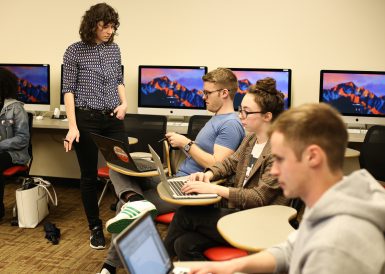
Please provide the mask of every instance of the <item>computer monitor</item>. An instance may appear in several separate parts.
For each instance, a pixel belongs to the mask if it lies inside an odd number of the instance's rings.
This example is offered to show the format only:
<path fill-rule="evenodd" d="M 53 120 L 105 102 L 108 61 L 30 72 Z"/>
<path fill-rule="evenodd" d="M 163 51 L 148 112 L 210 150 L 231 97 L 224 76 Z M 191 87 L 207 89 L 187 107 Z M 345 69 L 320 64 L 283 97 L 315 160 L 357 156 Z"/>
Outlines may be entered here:
<path fill-rule="evenodd" d="M 289 109 L 291 102 L 291 69 L 276 69 L 254 68 L 228 68 L 232 70 L 237 77 L 238 81 L 239 87 L 234 99 L 234 109 L 237 109 L 241 104 L 243 98 L 249 86 L 255 84 L 257 80 L 264 79 L 262 78 L 270 77 L 276 80 L 277 90 L 281 91 L 285 95 L 284 102 L 285 109 Z"/>
<path fill-rule="evenodd" d="M 62 93 L 63 85 L 63 63 L 61 66 L 61 76 L 60 89 L 59 93 L 60 91 L 60 111 L 64 112 L 66 111 L 65 109 L 64 98 L 64 94 Z M 123 78 L 124 80 L 124 65 L 121 65 L 121 69 Z"/>
<path fill-rule="evenodd" d="M 325 102 L 335 107 L 343 116 L 344 121 L 349 125 L 357 126 L 377 124 L 385 125 L 385 72 L 375 71 L 359 71 L 337 70 L 321 70 L 320 75 L 320 85 L 319 102 Z"/>
<path fill-rule="evenodd" d="M 18 78 L 18 84 L 17 99 L 25 104 L 24 106 L 27 111 L 50 111 L 50 68 L 49 64 L 0 64 L 0 67 L 6 68 L 14 73 Z"/>
<path fill-rule="evenodd" d="M 203 96 L 203 82 L 202 78 L 207 72 L 207 67 L 203 66 L 158 66 L 140 65 L 138 79 L 138 114 L 156 114 L 182 116 L 190 116 L 199 114 L 204 115 L 208 114 Z"/>

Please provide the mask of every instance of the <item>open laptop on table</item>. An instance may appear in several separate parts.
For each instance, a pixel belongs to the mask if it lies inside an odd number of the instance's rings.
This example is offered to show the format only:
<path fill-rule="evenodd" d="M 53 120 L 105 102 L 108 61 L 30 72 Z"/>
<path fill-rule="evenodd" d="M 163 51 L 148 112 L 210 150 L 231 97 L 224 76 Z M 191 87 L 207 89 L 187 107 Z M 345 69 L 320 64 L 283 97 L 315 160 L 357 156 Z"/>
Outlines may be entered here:
<path fill-rule="evenodd" d="M 131 156 L 129 152 L 129 145 L 122 141 L 103 136 L 95 133 L 90 133 L 93 140 L 103 155 L 106 161 L 110 163 L 114 164 L 120 167 L 138 172 L 144 172 L 149 171 L 156 170 L 156 167 L 153 162 L 145 159 L 136 159 Z"/>
<path fill-rule="evenodd" d="M 159 174 L 161 182 L 162 182 L 172 198 L 177 199 L 202 199 L 215 198 L 219 195 L 210 193 L 208 194 L 201 193 L 197 194 L 188 194 L 181 192 L 181 188 L 188 178 L 187 176 L 177 178 L 167 179 L 160 158 L 153 148 L 149 145 L 148 144 L 153 159 Z"/>
<path fill-rule="evenodd" d="M 153 221 L 150 214 L 148 212 L 140 218 L 136 220 L 116 237 L 114 238 L 113 243 L 126 270 L 131 274 L 142 274 L 146 273 L 157 274 L 166 274 L 170 273 L 177 274 L 186 274 L 189 272 L 189 268 L 174 267 L 170 258 L 165 248 Z"/>

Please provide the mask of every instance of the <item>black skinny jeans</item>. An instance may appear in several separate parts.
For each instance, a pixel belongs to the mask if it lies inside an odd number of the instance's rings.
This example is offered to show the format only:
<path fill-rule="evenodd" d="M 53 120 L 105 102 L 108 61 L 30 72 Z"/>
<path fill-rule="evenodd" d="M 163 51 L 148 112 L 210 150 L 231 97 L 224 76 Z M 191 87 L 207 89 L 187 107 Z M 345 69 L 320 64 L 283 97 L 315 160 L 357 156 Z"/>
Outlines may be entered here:
<path fill-rule="evenodd" d="M 4 213 L 4 206 L 3 201 L 4 195 L 5 181 L 3 175 L 3 171 L 12 166 L 13 165 L 11 156 L 10 155 L 8 152 L 4 152 L 0 153 L 0 219 Z"/>
<path fill-rule="evenodd" d="M 127 142 L 127 137 L 125 137 L 123 121 L 116 118 L 116 116 L 111 116 L 108 114 L 103 114 L 100 112 L 89 110 L 81 110 L 77 108 L 75 110 L 77 126 L 80 133 L 79 143 L 74 141 L 74 145 L 81 172 L 80 187 L 83 206 L 86 214 L 90 229 L 96 226 L 102 226 L 102 222 L 99 217 L 99 208 L 97 202 L 97 175 L 98 149 L 91 137 L 90 132 L 96 133 L 102 135 Z"/>
<path fill-rule="evenodd" d="M 215 208 L 211 206 L 183 206 L 178 209 L 174 215 L 173 220 L 169 226 L 167 235 L 164 241 L 165 247 L 171 258 L 176 255 L 180 261 L 198 261 L 207 260 L 203 253 L 207 248 L 218 246 L 229 245 L 220 234 L 217 229 L 217 223 L 220 218 L 224 216 L 239 211 L 235 209 L 221 208 Z"/>

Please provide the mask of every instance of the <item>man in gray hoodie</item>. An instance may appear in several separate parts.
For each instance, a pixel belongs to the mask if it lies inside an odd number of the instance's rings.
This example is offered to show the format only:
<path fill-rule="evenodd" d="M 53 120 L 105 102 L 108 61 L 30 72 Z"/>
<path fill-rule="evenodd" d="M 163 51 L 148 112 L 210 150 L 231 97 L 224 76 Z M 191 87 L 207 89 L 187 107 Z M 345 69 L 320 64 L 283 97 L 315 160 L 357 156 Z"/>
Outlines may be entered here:
<path fill-rule="evenodd" d="M 285 195 L 290 198 L 299 197 L 304 201 L 307 207 L 299 229 L 291 234 L 286 242 L 262 252 L 245 257 L 224 262 L 203 264 L 193 268 L 190 273 L 219 273 L 223 274 L 236 272 L 257 273 L 278 272 L 301 273 L 346 273 L 353 274 L 372 273 L 385 274 L 385 243 L 384 239 L 385 223 L 385 189 L 365 170 L 359 170 L 344 178 L 342 168 L 348 135 L 344 124 L 339 114 L 329 106 L 324 104 L 307 104 L 283 113 L 271 127 L 271 139 L 272 153 L 275 159 L 271 173 L 277 176 Z"/>

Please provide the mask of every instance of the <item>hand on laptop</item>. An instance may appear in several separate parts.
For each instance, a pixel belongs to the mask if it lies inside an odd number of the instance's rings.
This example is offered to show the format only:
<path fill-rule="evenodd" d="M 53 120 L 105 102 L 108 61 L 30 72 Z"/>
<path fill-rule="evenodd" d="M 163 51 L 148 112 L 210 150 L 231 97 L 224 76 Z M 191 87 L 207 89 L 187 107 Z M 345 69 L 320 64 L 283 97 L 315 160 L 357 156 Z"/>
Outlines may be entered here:
<path fill-rule="evenodd" d="M 184 193 L 191 194 L 196 193 L 213 194 L 217 194 L 216 187 L 217 189 L 217 185 L 212 184 L 208 182 L 196 181 L 188 181 L 182 186 L 181 191 Z"/>
<path fill-rule="evenodd" d="M 200 172 L 194 173 L 189 176 L 188 181 L 192 182 L 199 181 L 207 183 L 210 183 L 211 178 L 213 177 L 213 173 L 210 171 L 204 172 L 206 173 Z"/>

